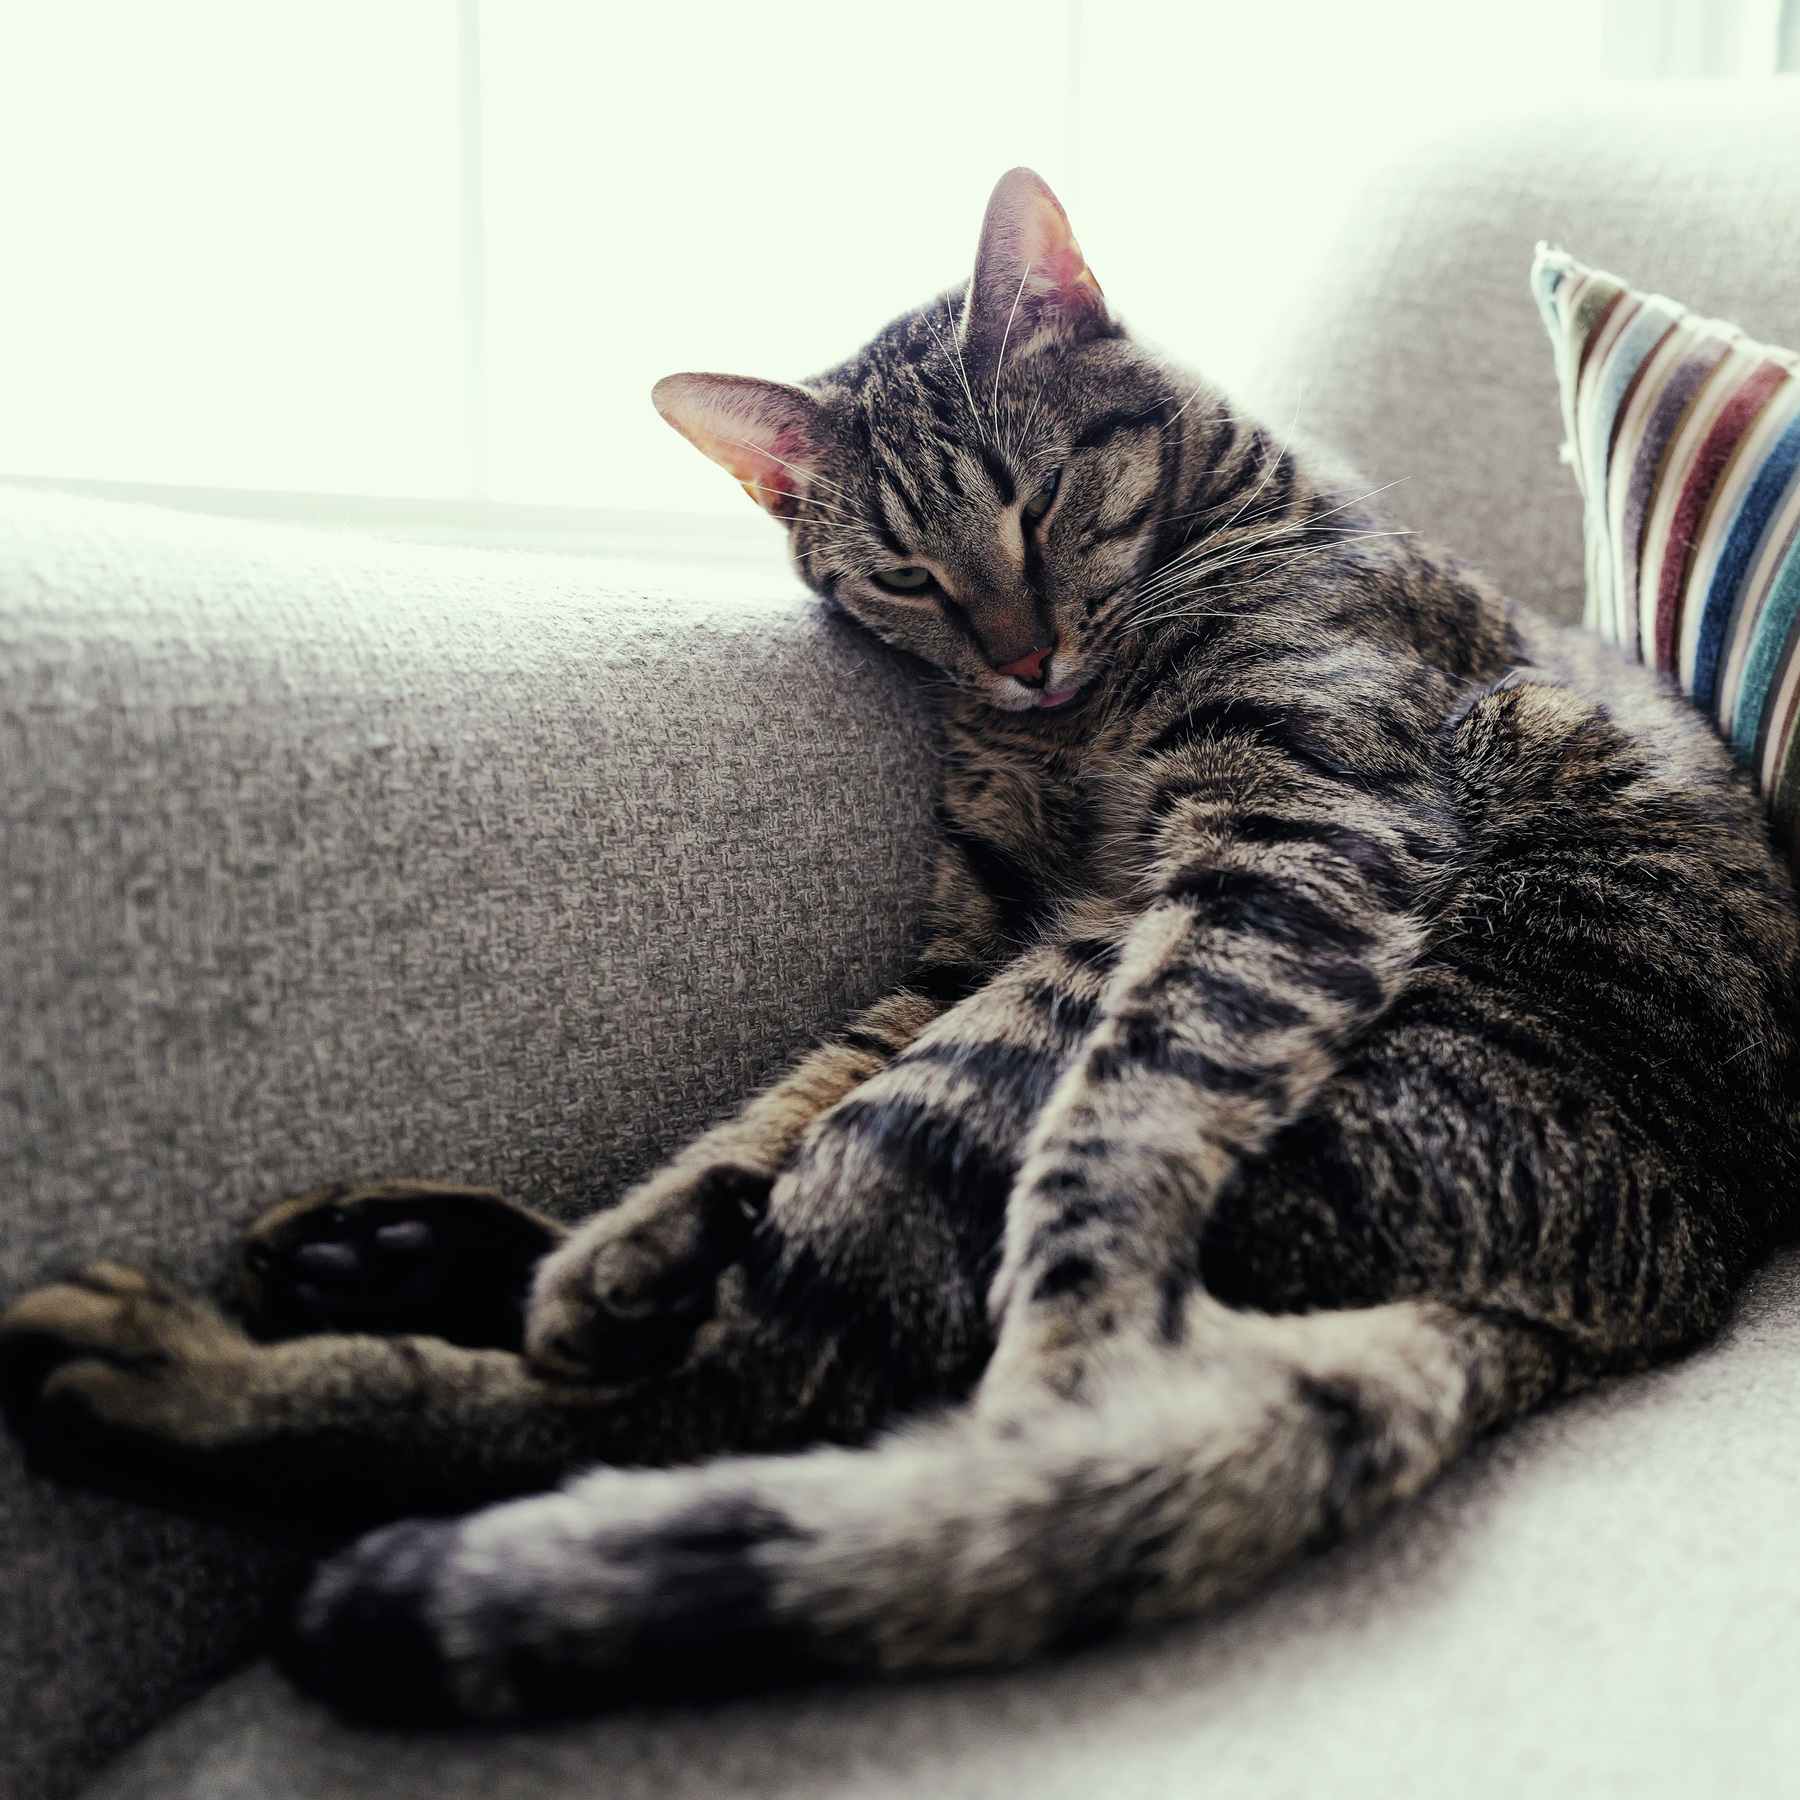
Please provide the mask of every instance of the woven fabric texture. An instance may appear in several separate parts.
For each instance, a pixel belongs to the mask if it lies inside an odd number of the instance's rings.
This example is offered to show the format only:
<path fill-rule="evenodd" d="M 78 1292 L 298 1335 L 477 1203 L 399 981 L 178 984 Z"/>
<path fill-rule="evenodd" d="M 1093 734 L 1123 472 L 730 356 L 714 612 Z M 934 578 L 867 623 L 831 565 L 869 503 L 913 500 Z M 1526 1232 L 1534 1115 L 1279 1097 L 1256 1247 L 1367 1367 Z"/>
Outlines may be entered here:
<path fill-rule="evenodd" d="M 792 1051 L 900 978 L 926 873 L 935 763 L 917 684 L 860 634 L 824 619 L 778 561 L 779 534 L 746 512 L 762 556 L 643 562 L 418 548 L 0 489 L 0 791 L 7 926 L 0 938 L 0 1300 L 101 1252 L 212 1287 L 243 1225 L 270 1199 L 340 1175 L 414 1172 L 493 1184 L 567 1218 L 591 1207 L 775 1071 Z M 60 1791 L 251 1644 L 278 1560 L 229 1535 L 30 1482 L 7 1441 L 0 1451 L 0 1794 L 20 1800 Z"/>
<path fill-rule="evenodd" d="M 1322 261 L 1318 281 L 1300 291 L 1247 395 L 1274 425 L 1326 443 L 1348 457 L 1408 525 L 1421 529 L 1497 580 L 1514 597 L 1568 623 L 1581 619 L 1586 589 L 1581 501 L 1558 458 L 1563 429 L 1556 381 L 1526 278 L 1538 240 L 1575 246 L 1597 266 L 1629 271 L 1634 282 L 1736 322 L 1760 341 L 1800 347 L 1800 81 L 1615 84 L 1557 112 L 1481 125 L 1408 156 L 1372 182 Z"/>
<path fill-rule="evenodd" d="M 1800 703 L 1800 355 L 1755 342 L 1728 322 L 1699 317 L 1671 299 L 1641 291 L 1542 245 L 1532 268 L 1533 290 L 1554 346 L 1569 460 L 1583 497 L 1587 579 L 1584 621 L 1631 657 L 1677 677 L 1683 690 L 1717 725 L 1770 801 L 1779 833 L 1792 855 L 1800 789 L 1800 752 L 1794 722 Z"/>

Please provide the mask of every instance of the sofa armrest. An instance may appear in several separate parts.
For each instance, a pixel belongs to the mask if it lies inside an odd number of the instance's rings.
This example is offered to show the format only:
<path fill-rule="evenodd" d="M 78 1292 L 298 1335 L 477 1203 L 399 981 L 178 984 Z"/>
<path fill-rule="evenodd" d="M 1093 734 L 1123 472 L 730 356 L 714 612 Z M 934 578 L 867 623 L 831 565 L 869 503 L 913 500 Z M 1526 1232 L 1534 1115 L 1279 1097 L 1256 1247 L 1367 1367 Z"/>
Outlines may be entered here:
<path fill-rule="evenodd" d="M 15 489 L 0 491 L 0 797 L 8 926 L 0 941 L 0 1151 L 6 1171 L 0 1300 L 100 1252 L 216 1288 L 238 1231 L 271 1198 L 338 1176 L 409 1172 L 488 1183 L 566 1218 L 587 1211 L 778 1069 L 796 1048 L 900 979 L 925 889 L 935 777 L 923 698 L 886 652 L 819 612 L 774 559 L 670 562 L 459 551 L 236 523 Z M 224 1533 L 53 1490 L 25 1476 L 10 1444 L 0 1450 L 1 1792 L 59 1792 L 254 1640 L 258 1600 L 283 1560 Z"/>

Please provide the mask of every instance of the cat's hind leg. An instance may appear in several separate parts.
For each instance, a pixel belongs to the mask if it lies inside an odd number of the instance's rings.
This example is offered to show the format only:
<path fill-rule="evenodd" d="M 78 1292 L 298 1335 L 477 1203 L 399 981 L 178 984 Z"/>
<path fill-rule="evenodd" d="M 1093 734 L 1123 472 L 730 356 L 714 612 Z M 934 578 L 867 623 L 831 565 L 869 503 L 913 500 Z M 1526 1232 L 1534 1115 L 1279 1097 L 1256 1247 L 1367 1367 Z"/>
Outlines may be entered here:
<path fill-rule="evenodd" d="M 635 1271 L 623 1316 L 644 1326 L 626 1343 L 582 1327 L 571 1352 L 533 1362 L 504 1350 L 453 1344 L 455 1309 L 513 1299 L 552 1226 L 479 1191 L 408 1188 L 314 1194 L 276 1211 L 252 1237 L 254 1335 L 152 1279 L 107 1269 L 24 1296 L 0 1321 L 0 1366 L 11 1423 L 38 1468 L 92 1485 L 277 1528 L 449 1511 L 545 1486 L 596 1462 L 667 1463 L 865 1438 L 898 1410 L 942 1403 L 968 1389 L 989 1348 L 983 1300 L 1013 1172 L 1012 1149 L 1085 1026 L 1098 973 L 1047 948 L 957 1011 L 939 1035 L 925 1033 L 809 1131 L 759 1214 L 741 1189 L 706 1175 L 700 1226 L 743 1239 L 722 1271 L 712 1244 L 694 1258 L 693 1208 L 650 1221 L 625 1207 L 587 1226 L 550 1265 L 586 1246 L 570 1272 L 591 1293 L 590 1275 Z M 447 1279 L 409 1287 L 409 1259 Z M 326 1294 L 316 1276 L 342 1271 L 339 1292 Z M 436 1263 L 423 1227 L 444 1242 Z"/>
<path fill-rule="evenodd" d="M 447 1342 L 445 1306 L 517 1299 L 533 1242 L 521 1227 L 500 1246 L 519 1254 L 506 1280 L 414 1294 L 398 1288 L 411 1316 L 441 1329 L 404 1334 L 386 1289 L 358 1295 L 365 1331 L 304 1329 L 285 1335 L 252 1334 L 210 1305 L 138 1271 L 102 1264 L 21 1297 L 0 1317 L 0 1406 L 34 1469 L 59 1479 L 287 1535 L 338 1541 L 387 1518 L 453 1512 L 548 1486 L 595 1462 L 665 1463 L 866 1437 L 896 1405 L 939 1397 L 947 1380 L 970 1377 L 968 1327 L 980 1328 L 980 1285 L 958 1269 L 954 1230 L 884 1232 L 908 1217 L 844 1211 L 822 1196 L 819 1217 L 798 1209 L 759 1254 L 757 1269 L 730 1272 L 686 1347 L 665 1370 L 551 1376 L 513 1351 Z M 475 1222 L 464 1248 L 515 1228 L 504 1204 L 485 1196 L 413 1192 L 366 1195 L 356 1207 L 317 1197 L 276 1213 L 258 1240 L 275 1275 L 297 1282 L 307 1246 L 351 1243 L 360 1257 L 381 1255 L 378 1232 L 394 1224 Z M 889 1324 L 923 1344 L 905 1371 L 897 1368 Z"/>
<path fill-rule="evenodd" d="M 438 1183 L 395 1181 L 360 1185 L 334 1184 L 282 1202 L 256 1221 L 244 1245 L 239 1282 L 250 1334 L 266 1341 L 322 1332 L 433 1336 L 464 1347 L 518 1350 L 522 1343 L 524 1306 L 534 1269 L 568 1234 L 558 1223 L 485 1189 Z"/>
<path fill-rule="evenodd" d="M 313 1542 L 333 1542 L 402 1514 L 452 1512 L 548 1486 L 648 1426 L 615 1393 L 536 1379 L 516 1353 L 455 1347 L 439 1338 L 320 1333 L 264 1344 L 205 1302 L 138 1271 L 102 1262 L 22 1297 L 0 1315 L 0 1409 L 32 1469 L 60 1480 Z"/>

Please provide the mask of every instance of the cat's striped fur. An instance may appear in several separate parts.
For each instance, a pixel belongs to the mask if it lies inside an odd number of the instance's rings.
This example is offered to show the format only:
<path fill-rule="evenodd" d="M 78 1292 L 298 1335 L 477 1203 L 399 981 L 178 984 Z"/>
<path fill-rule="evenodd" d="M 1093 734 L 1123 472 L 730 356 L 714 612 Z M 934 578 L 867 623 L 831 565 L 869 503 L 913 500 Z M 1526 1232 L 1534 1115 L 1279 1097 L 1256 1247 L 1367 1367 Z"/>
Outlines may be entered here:
<path fill-rule="evenodd" d="M 1388 522 L 1357 487 L 1135 344 L 1114 321 L 1048 190 L 1019 170 L 995 191 L 972 284 L 899 319 L 850 362 L 803 387 L 681 376 L 658 389 L 664 411 L 787 525 L 799 570 L 818 593 L 938 670 L 946 754 L 933 924 L 914 979 L 555 1250 L 536 1273 L 522 1354 L 470 1332 L 252 1337 L 142 1277 L 107 1267 L 15 1306 L 3 1338 L 8 1411 L 44 1467 L 196 1508 L 338 1529 L 524 1495 L 467 1517 L 391 1524 L 328 1561 L 300 1606 L 290 1657 L 303 1679 L 364 1712 L 502 1718 L 801 1667 L 940 1668 L 998 1661 L 1205 1606 L 1421 1488 L 1471 1436 L 1571 1388 L 1692 1346 L 1717 1328 L 1745 1271 L 1794 1221 L 1800 932 L 1754 798 L 1722 747 L 1662 682 L 1504 602 L 1482 579 Z M 277 1214 L 252 1245 L 252 1313 L 270 1317 L 292 1233 L 397 1208 L 490 1208 L 543 1248 L 556 1229 L 474 1195 L 392 1188 L 323 1194 Z"/>

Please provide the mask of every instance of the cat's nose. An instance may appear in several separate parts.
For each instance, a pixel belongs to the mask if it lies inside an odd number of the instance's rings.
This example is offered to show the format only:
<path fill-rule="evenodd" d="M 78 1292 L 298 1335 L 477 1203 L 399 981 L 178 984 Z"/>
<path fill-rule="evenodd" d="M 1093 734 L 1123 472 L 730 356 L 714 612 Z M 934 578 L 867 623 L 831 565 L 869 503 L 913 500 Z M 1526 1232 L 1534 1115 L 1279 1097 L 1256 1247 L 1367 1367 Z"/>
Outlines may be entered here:
<path fill-rule="evenodd" d="M 997 673 L 1012 677 L 1029 685 L 1041 685 L 1045 679 L 1044 666 L 1056 647 L 1056 642 L 1052 641 L 1032 650 L 1017 660 L 997 669 Z"/>

